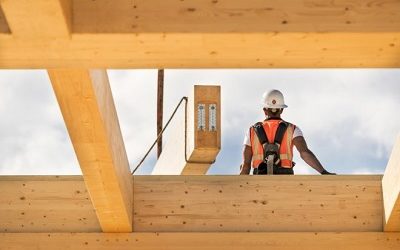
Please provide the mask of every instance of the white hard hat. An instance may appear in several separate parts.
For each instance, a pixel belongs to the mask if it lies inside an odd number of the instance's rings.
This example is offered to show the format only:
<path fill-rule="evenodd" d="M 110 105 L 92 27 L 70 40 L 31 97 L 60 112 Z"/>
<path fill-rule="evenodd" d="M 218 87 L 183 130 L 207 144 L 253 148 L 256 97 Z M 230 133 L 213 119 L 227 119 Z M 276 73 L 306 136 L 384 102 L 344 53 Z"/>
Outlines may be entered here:
<path fill-rule="evenodd" d="M 276 109 L 286 108 L 289 106 L 285 105 L 283 94 L 278 90 L 272 90 L 265 92 L 263 95 L 263 104 L 265 108 Z"/>

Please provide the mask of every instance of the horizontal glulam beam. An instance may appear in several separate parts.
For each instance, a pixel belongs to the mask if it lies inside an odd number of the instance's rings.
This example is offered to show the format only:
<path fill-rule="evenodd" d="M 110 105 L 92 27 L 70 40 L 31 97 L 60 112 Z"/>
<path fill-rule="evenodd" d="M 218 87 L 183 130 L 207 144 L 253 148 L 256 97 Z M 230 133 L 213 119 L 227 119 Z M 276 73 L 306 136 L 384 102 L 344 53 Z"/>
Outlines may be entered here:
<path fill-rule="evenodd" d="M 49 233 L 35 234 L 19 233 L 15 234 L 9 233 L 0 233 L 0 249 L 18 250 L 37 249 L 47 250 L 48 249 L 94 249 L 98 250 L 107 249 L 130 249 L 153 250 L 165 249 L 222 250 L 243 250 L 252 249 L 256 250 L 273 249 L 279 250 L 298 249 L 318 250 L 323 249 L 360 250 L 378 249 L 383 250 L 396 249 L 400 249 L 400 233 L 145 233 L 123 234 L 85 233 L 75 233 L 65 234 Z"/>
<path fill-rule="evenodd" d="M 384 32 L 399 31 L 400 21 L 400 1 L 382 1 L 370 2 L 363 0 L 342 1 L 336 2 L 321 0 L 306 1 L 294 0 L 281 1 L 271 0 L 223 0 L 215 1 L 193 0 L 189 1 L 173 0 L 135 0 L 134 2 L 126 0 L 114 0 L 112 5 L 109 0 L 86 1 L 74 0 L 74 31 L 81 33 L 130 33 L 153 32 L 168 32 L 172 33 L 181 32 L 223 33 L 230 32 L 353 32 Z"/>
<path fill-rule="evenodd" d="M 296 0 L 283 1 L 265 0 L 250 0 L 210 1 L 194 0 L 190 1 L 170 0 L 165 0 L 161 2 L 157 0 L 137 0 L 133 2 L 128 0 L 114 0 L 111 5 L 109 0 L 88 1 L 74 0 L 1 0 L 5 6 L 12 4 L 17 7 L 10 19 L 20 18 L 23 11 L 32 10 L 32 13 L 24 13 L 28 15 L 42 14 L 36 18 L 46 17 L 52 19 L 59 8 L 51 9 L 51 7 L 69 4 L 70 13 L 72 30 L 78 33 L 129 33 L 158 32 L 162 33 L 197 32 L 205 33 L 248 32 L 382 32 L 399 31 L 400 17 L 400 3 L 396 1 L 379 1 L 371 3 L 364 0 L 357 0 L 337 2 L 318 0 L 307 2 Z M 43 27 L 51 27 L 52 23 L 42 22 Z"/>
<path fill-rule="evenodd" d="M 84 182 L 82 176 L 0 176 L 0 190 L 2 190 L 2 195 L 0 195 L 0 232 L 60 232 L 101 232 L 101 228 L 98 221 L 94 208 Z"/>
<path fill-rule="evenodd" d="M 140 232 L 205 232 L 209 231 L 236 232 L 286 232 L 290 231 L 303 232 L 318 232 L 345 231 L 350 232 L 383 231 L 383 205 L 381 187 L 381 176 L 210 176 L 134 176 L 134 184 L 134 209 L 135 215 L 134 219 L 135 231 Z"/>
<path fill-rule="evenodd" d="M 400 67 L 400 32 L 352 33 L 347 32 L 327 33 L 287 33 L 271 32 L 267 33 L 150 33 L 124 34 L 72 34 L 71 40 L 42 39 L 16 40 L 10 35 L 0 34 L 0 68 L 152 68 L 374 68 L 393 68 Z"/>
<path fill-rule="evenodd" d="M 142 176 L 134 176 L 134 210 L 134 232 L 141 232 L 257 232 L 286 232 L 290 231 L 315 232 L 321 231 L 350 232 L 377 232 L 383 230 L 383 205 L 381 187 L 381 176 L 302 176 Z M 0 189 L 3 193 L 0 197 L 0 232 L 97 232 L 101 230 L 93 207 L 81 176 L 0 176 Z"/>

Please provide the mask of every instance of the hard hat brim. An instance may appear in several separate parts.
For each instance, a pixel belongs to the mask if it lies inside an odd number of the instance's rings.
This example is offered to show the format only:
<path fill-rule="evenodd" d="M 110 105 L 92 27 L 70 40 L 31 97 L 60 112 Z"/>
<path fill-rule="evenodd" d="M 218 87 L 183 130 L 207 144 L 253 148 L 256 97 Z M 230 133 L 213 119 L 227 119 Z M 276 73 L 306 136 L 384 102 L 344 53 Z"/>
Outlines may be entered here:
<path fill-rule="evenodd" d="M 272 109 L 278 109 L 287 108 L 288 106 L 284 104 L 282 105 L 266 105 L 265 108 Z"/>

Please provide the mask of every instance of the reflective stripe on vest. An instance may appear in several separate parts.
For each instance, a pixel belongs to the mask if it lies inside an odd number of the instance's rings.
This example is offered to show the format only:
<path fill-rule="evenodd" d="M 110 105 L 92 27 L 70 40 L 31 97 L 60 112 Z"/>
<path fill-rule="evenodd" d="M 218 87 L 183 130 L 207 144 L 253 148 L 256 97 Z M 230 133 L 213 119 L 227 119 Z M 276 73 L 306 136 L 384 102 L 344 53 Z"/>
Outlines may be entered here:
<path fill-rule="evenodd" d="M 295 127 L 294 125 L 289 123 L 289 125 L 284 135 L 282 142 L 280 146 L 280 151 L 281 167 L 290 168 L 292 167 L 293 153 L 293 145 L 292 140 Z M 253 168 L 257 168 L 259 164 L 263 162 L 263 148 L 257 137 L 253 128 L 250 128 L 250 137 L 252 149 L 253 156 L 252 157 L 252 164 Z M 269 141 L 273 141 L 278 127 L 281 120 L 269 120 L 263 122 L 263 126 Z"/>

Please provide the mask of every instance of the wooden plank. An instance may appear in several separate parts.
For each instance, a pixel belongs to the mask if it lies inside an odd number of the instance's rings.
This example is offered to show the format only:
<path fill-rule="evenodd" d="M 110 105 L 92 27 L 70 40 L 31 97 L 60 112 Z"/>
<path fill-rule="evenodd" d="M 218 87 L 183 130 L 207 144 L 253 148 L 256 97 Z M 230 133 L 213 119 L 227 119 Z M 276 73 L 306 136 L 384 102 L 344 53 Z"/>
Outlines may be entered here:
<path fill-rule="evenodd" d="M 148 33 L 126 34 L 72 34 L 71 40 L 59 40 L 55 39 L 39 40 L 17 40 L 9 35 L 0 34 L 0 68 L 172 68 L 395 68 L 400 67 L 400 32 L 359 33 L 343 32 L 328 33 L 280 32 L 268 32 L 264 33 Z"/>
<path fill-rule="evenodd" d="M 307 232 L 351 231 L 358 232 L 383 230 L 383 205 L 381 187 L 381 176 L 134 176 L 134 219 L 135 231 L 140 232 L 211 232 L 266 232 L 309 231 Z"/>
<path fill-rule="evenodd" d="M 0 189 L 2 193 L 0 196 L 0 232 L 100 232 L 101 230 L 92 204 L 81 176 L 62 177 L 56 176 L 31 176 L 27 177 L 13 176 L 0 176 Z"/>
<path fill-rule="evenodd" d="M 0 33 L 0 68 L 196 68 L 393 68 L 400 67 L 400 24 L 400 1 L 380 0 L 371 3 L 365 0 L 343 1 L 333 1 L 318 0 L 311 2 L 296 0 L 285 1 L 259 0 L 239 1 L 187 1 L 169 0 L 161 2 L 154 0 L 139 1 L 117 0 L 75 1 L 73 3 L 73 16 L 65 10 L 65 20 L 73 19 L 70 30 L 74 30 L 70 40 L 58 39 L 18 39 Z M 53 32 L 52 25 L 63 26 L 60 9 L 68 10 L 61 0 L 14 1 L 2 0 L 0 4 L 15 6 L 25 1 L 24 10 L 28 10 L 28 17 L 39 12 L 30 10 L 49 8 L 39 3 L 51 5 L 58 11 L 56 22 L 26 22 L 18 8 L 8 10 L 7 19 L 15 26 L 21 23 L 23 35 L 39 28 L 39 33 L 32 32 L 32 36 L 38 35 L 43 36 L 53 34 L 39 34 L 45 32 Z M 38 20 L 51 20 L 52 16 L 44 15 Z M 27 28 L 30 24 L 39 26 L 34 29 Z"/>
<path fill-rule="evenodd" d="M 400 2 L 387 0 L 368 1 L 362 0 L 341 0 L 337 1 L 315 0 L 311 1 L 297 0 L 278 1 L 274 0 L 219 0 L 215 1 L 193 0 L 189 1 L 173 0 L 134 0 L 104 0 L 88 1 L 74 0 L 74 30 L 79 33 L 92 33 L 96 32 L 111 33 L 173 32 L 199 32 L 203 33 L 218 32 L 283 32 L 384 32 L 399 31 L 400 23 Z"/>
<path fill-rule="evenodd" d="M 134 176 L 134 223 L 136 232 L 247 232 L 274 232 L 301 231 L 316 232 L 321 231 L 353 232 L 383 231 L 383 205 L 381 187 L 381 176 L 270 176 L 266 177 L 250 176 Z M 3 193 L 0 197 L 0 232 L 97 232 L 101 230 L 82 178 L 78 176 L 64 177 L 51 177 L 31 176 L 27 177 L 1 176 L 0 181 L 0 189 Z"/>
<path fill-rule="evenodd" d="M 158 160 L 152 172 L 153 175 L 165 174 L 169 175 L 178 174 L 190 175 L 195 174 L 205 174 L 208 170 L 211 164 L 216 158 L 219 152 L 221 145 L 221 123 L 220 86 L 200 85 L 195 85 L 191 95 L 189 97 L 187 105 L 187 139 L 185 139 L 185 110 L 183 106 L 174 119 L 174 123 L 167 133 L 168 139 Z M 215 127 L 211 129 L 210 120 L 211 108 L 215 106 Z M 204 109 L 204 115 L 202 123 L 198 121 L 199 117 L 198 112 L 199 107 Z M 187 141 L 186 148 L 188 162 L 185 161 L 185 140 Z M 198 105 L 205 105 L 201 107 Z"/>
<path fill-rule="evenodd" d="M 384 202 L 385 222 L 384 231 L 400 231 L 400 136 L 398 136 L 393 148 L 391 155 L 382 180 L 383 198 Z"/>
<path fill-rule="evenodd" d="M 17 38 L 34 39 L 32 38 L 47 39 L 56 37 L 59 38 L 69 38 L 71 29 L 72 11 L 72 0 L 2 0 L 0 3 L 13 36 Z"/>
<path fill-rule="evenodd" d="M 127 158 L 109 83 L 106 70 L 49 70 L 49 75 L 69 133 L 75 151 L 89 192 L 97 214 L 103 232 L 132 232 L 132 181 Z"/>
<path fill-rule="evenodd" d="M 107 249 L 119 249 L 164 250 L 181 249 L 204 250 L 202 249 L 215 250 L 223 250 L 227 249 L 238 250 L 254 249 L 255 250 L 274 249 L 278 250 L 301 249 L 315 250 L 326 249 L 359 250 L 374 250 L 378 249 L 383 250 L 396 249 L 400 249 L 400 233 L 385 233 L 381 232 L 373 233 L 335 233 L 331 232 L 329 233 L 145 233 L 123 234 L 85 233 L 50 233 L 34 234 L 20 233 L 16 234 L 6 233 L 0 233 L 0 249 L 14 250 L 27 249 L 94 249 L 98 250 Z"/>
<path fill-rule="evenodd" d="M 2 0 L 1 2 L 14 37 L 0 32 L 0 68 L 213 68 L 393 68 L 400 67 L 399 53 L 400 45 L 400 1 L 379 0 L 372 3 L 364 0 L 340 1 L 333 1 L 318 0 L 310 2 L 299 0 L 282 1 L 260 0 L 204 1 L 199 0 L 189 1 L 168 0 L 160 2 L 156 0 L 137 1 L 123 0 L 72 1 L 72 8 L 67 0 Z M 72 30 L 71 40 L 64 38 Z M 56 36 L 49 40 L 44 37 Z"/>

